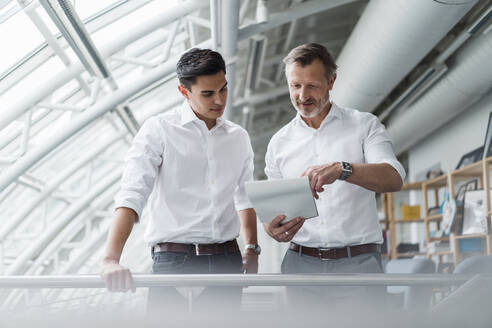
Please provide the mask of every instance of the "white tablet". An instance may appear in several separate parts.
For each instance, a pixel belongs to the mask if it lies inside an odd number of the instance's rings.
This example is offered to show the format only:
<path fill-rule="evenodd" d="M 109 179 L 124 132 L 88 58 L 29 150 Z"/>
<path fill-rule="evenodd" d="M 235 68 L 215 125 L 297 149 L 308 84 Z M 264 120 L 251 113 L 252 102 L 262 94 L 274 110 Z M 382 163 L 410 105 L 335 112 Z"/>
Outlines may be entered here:
<path fill-rule="evenodd" d="M 296 217 L 310 218 L 318 216 L 317 208 L 310 186 L 308 177 L 301 177 L 301 178 L 247 182 L 245 186 L 247 194 L 255 210 L 258 217 L 262 222 L 267 223 L 271 222 L 277 215 L 285 215 L 286 219 L 282 222 L 284 223 Z"/>

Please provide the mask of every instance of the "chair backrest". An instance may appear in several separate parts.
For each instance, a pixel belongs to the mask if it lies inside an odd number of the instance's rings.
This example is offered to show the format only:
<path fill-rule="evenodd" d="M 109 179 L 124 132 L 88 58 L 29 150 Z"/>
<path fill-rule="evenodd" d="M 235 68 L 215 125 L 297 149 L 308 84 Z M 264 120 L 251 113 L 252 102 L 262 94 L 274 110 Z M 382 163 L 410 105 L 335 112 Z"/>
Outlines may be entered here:
<path fill-rule="evenodd" d="M 435 273 L 435 264 L 432 260 L 428 259 L 399 259 L 397 260 L 392 260 L 387 263 L 385 269 L 385 273 Z"/>
<path fill-rule="evenodd" d="M 477 256 L 469 257 L 464 260 L 457 265 L 453 273 L 465 273 L 488 274 L 492 274 L 492 256 L 479 255 Z"/>
<path fill-rule="evenodd" d="M 415 310 L 426 311 L 430 309 L 430 305 L 432 293 L 431 289 L 425 286 L 424 287 L 420 286 L 388 286 L 387 291 L 391 294 L 404 292 L 404 302 L 403 307 L 408 310 Z M 385 273 L 395 273 L 418 274 L 430 274 L 435 273 L 435 263 L 429 259 L 398 259 L 396 260 L 392 260 L 387 263 L 385 267 Z"/>

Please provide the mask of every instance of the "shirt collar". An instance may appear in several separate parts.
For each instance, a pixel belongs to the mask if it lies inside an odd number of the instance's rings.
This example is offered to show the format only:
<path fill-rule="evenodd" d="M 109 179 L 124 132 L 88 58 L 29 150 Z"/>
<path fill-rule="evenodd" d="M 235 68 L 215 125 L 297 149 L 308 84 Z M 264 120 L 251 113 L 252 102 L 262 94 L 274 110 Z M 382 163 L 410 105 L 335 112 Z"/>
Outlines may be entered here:
<path fill-rule="evenodd" d="M 320 126 L 320 128 L 325 124 L 333 119 L 337 118 L 341 120 L 342 120 L 342 114 L 341 110 L 338 105 L 332 102 L 332 104 L 330 110 L 328 114 L 323 120 Z M 298 111 L 294 120 L 299 124 L 303 124 L 307 126 L 307 124 L 302 120 L 301 116 Z"/>
<path fill-rule="evenodd" d="M 183 126 L 190 122 L 196 121 L 200 120 L 193 111 L 187 101 L 184 101 L 182 105 L 180 110 L 181 116 L 181 125 Z M 219 117 L 216 121 L 216 124 L 213 129 L 217 128 L 221 126 L 225 123 L 225 119 L 223 117 Z"/>
<path fill-rule="evenodd" d="M 186 125 L 186 124 L 195 120 L 198 120 L 198 118 L 189 105 L 187 101 L 184 101 L 182 105 L 180 110 L 181 118 L 181 125 Z"/>

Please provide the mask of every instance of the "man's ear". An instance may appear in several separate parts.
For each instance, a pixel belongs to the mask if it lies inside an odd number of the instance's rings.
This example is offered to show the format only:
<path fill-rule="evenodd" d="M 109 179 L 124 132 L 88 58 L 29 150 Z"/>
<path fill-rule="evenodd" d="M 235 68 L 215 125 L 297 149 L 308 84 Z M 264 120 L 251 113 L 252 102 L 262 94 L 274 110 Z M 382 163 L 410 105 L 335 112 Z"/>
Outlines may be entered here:
<path fill-rule="evenodd" d="M 335 80 L 336 80 L 337 75 L 338 74 L 334 73 L 331 78 L 329 82 L 329 90 L 331 90 L 333 88 Z"/>
<path fill-rule="evenodd" d="M 189 90 L 184 86 L 180 84 L 178 86 L 178 90 L 183 96 L 184 97 L 187 99 L 189 99 L 189 93 L 188 95 Z"/>

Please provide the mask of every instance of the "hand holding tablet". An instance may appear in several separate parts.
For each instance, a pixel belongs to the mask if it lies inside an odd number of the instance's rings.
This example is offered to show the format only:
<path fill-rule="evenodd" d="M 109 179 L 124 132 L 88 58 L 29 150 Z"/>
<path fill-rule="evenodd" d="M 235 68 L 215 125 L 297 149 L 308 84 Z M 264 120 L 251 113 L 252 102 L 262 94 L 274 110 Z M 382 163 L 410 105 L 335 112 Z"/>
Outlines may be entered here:
<path fill-rule="evenodd" d="M 297 217 L 308 219 L 319 215 L 315 203 L 310 186 L 308 177 L 301 177 L 301 178 L 247 182 L 245 186 L 249 199 L 253 205 L 259 219 L 264 223 L 269 223 L 275 218 L 280 215 L 286 215 L 281 223 L 283 224 Z"/>

